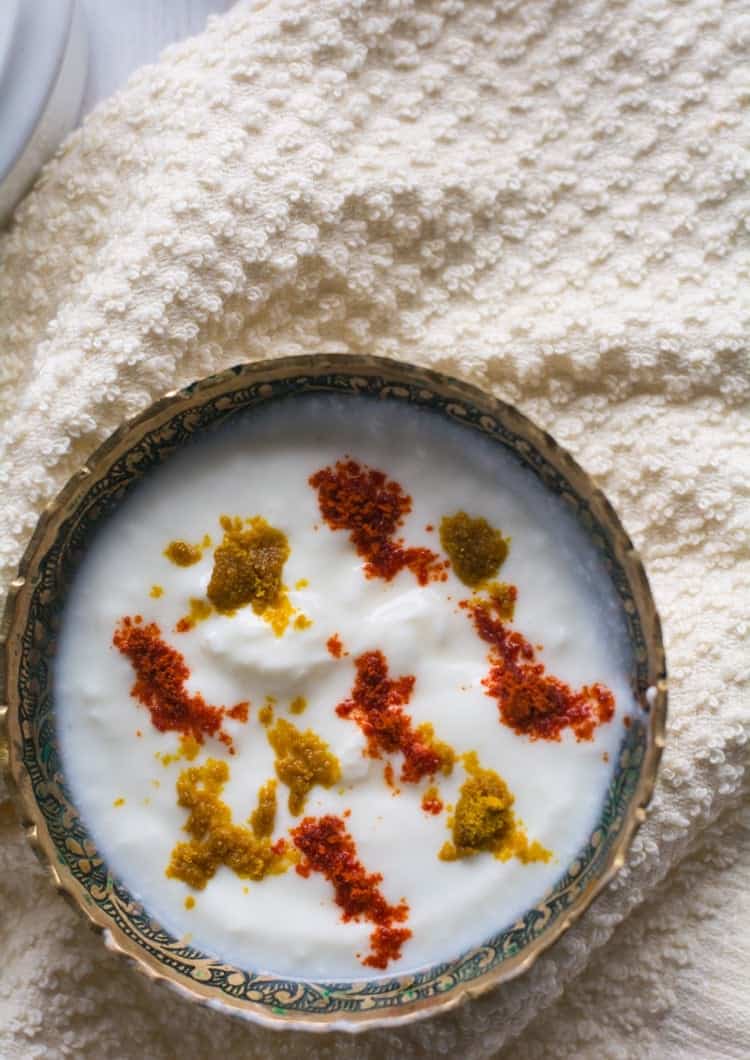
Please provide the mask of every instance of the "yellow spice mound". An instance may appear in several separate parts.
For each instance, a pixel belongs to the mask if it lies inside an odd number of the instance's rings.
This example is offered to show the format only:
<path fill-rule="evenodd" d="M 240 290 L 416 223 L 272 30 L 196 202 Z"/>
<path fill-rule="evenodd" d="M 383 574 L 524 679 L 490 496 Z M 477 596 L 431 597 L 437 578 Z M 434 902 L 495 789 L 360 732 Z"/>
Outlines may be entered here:
<path fill-rule="evenodd" d="M 524 863 L 550 860 L 552 854 L 537 842 L 529 843 L 524 829 L 513 813 L 514 797 L 505 782 L 496 772 L 480 767 L 476 752 L 469 752 L 462 759 L 469 776 L 462 786 L 452 823 L 453 842 L 446 842 L 438 854 L 441 860 L 450 861 L 472 856 L 487 850 L 503 861 L 516 857 Z"/>
<path fill-rule="evenodd" d="M 312 624 L 311 620 L 293 607 L 282 579 L 283 569 L 290 553 L 288 539 L 282 531 L 272 526 L 261 515 L 245 520 L 224 515 L 219 519 L 224 532 L 222 543 L 215 549 L 213 570 L 207 590 L 208 600 L 190 598 L 190 611 L 177 622 L 177 632 L 186 632 L 216 611 L 227 616 L 235 614 L 238 608 L 248 605 L 269 624 L 277 636 L 282 636 L 295 614 L 294 628 L 305 631 Z M 203 550 L 212 546 L 211 538 L 206 534 L 199 546 L 180 540 L 171 541 L 163 553 L 178 566 L 189 566 L 201 560 Z M 161 595 L 162 587 L 154 586 L 151 595 Z"/>
<path fill-rule="evenodd" d="M 471 517 L 463 510 L 442 518 L 440 528 L 440 539 L 442 547 L 449 557 L 454 571 L 463 583 L 471 587 L 478 587 L 496 574 L 508 554 L 508 540 L 483 517 Z"/>
<path fill-rule="evenodd" d="M 238 608 L 250 604 L 255 612 L 269 621 L 277 634 L 283 633 L 294 611 L 282 584 L 282 571 L 290 553 L 287 536 L 258 515 L 245 526 L 239 517 L 231 518 L 223 516 L 220 522 L 225 533 L 222 542 L 215 550 L 213 570 L 206 595 L 219 613 L 233 614 Z"/>
<path fill-rule="evenodd" d="M 181 773 L 176 785 L 179 805 L 190 811 L 184 830 L 191 836 L 190 841 L 178 843 L 173 850 L 170 863 L 166 871 L 167 876 L 178 879 L 201 891 L 222 864 L 243 877 L 258 881 L 270 874 L 279 874 L 286 870 L 290 862 L 288 855 L 274 851 L 269 838 L 272 831 L 276 813 L 275 782 L 270 780 L 259 792 L 258 805 L 251 818 L 252 829 L 234 824 L 230 807 L 223 802 L 220 796 L 229 777 L 229 769 L 225 761 L 209 759 L 202 765 L 190 768 Z"/>
<path fill-rule="evenodd" d="M 199 562 L 202 557 L 202 550 L 200 546 L 193 545 L 183 540 L 172 540 L 164 551 L 164 555 L 173 563 L 179 566 L 184 567 L 190 566 Z"/>
<path fill-rule="evenodd" d="M 307 795 L 316 784 L 330 789 L 341 777 L 340 763 L 323 740 L 311 728 L 302 732 L 286 719 L 279 718 L 272 729 L 268 729 L 268 738 L 276 756 L 275 766 L 277 775 L 290 789 L 288 805 L 291 813 L 296 816 L 302 812 Z"/>
<path fill-rule="evenodd" d="M 276 794 L 277 782 L 273 779 L 269 779 L 260 789 L 258 793 L 258 806 L 252 813 L 249 820 L 254 834 L 257 838 L 270 837 L 274 827 L 277 807 Z"/>

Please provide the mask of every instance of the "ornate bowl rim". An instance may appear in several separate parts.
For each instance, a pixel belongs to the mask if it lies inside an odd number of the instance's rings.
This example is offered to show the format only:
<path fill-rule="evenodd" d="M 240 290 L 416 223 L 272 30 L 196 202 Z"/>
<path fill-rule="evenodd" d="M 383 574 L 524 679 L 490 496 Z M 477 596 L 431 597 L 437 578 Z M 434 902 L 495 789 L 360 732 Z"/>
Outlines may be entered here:
<path fill-rule="evenodd" d="M 0 688 L 5 689 L 0 712 L 0 752 L 6 742 L 10 785 L 24 832 L 58 889 L 104 938 L 106 946 L 151 979 L 165 983 L 193 1001 L 270 1027 L 312 1031 L 352 1031 L 395 1026 L 446 1011 L 522 973 L 579 918 L 623 865 L 629 847 L 652 796 L 665 737 L 667 681 L 660 622 L 642 562 L 611 504 L 578 464 L 554 439 L 511 405 L 451 376 L 404 362 L 366 355 L 326 351 L 242 364 L 169 393 L 121 425 L 85 462 L 42 513 L 10 587 L 0 632 Z M 529 466 L 538 457 L 537 475 L 552 489 L 552 481 L 565 483 L 579 521 L 587 513 L 588 531 L 625 588 L 619 590 L 631 638 L 636 628 L 634 684 L 648 720 L 641 726 L 641 748 L 627 767 L 634 778 L 613 839 L 605 829 L 598 834 L 602 850 L 591 855 L 602 862 L 589 880 L 583 871 L 569 905 L 562 905 L 548 926 L 493 965 L 486 951 L 496 954 L 496 940 L 512 934 L 519 924 L 455 961 L 429 969 L 431 979 L 420 972 L 357 984 L 319 984 L 259 977 L 249 972 L 243 996 L 180 971 L 175 960 L 163 964 L 144 944 L 137 931 L 126 932 L 114 914 L 95 902 L 61 854 L 39 800 L 38 777 L 32 777 L 23 753 L 31 724 L 22 721 L 22 709 L 31 692 L 21 687 L 23 666 L 36 666 L 44 652 L 45 636 L 37 647 L 31 610 L 45 561 L 95 487 L 148 436 L 178 421 L 198 423 L 197 410 L 214 409 L 213 421 L 286 394 L 314 391 L 374 394 L 439 408 L 445 415 L 513 447 L 518 458 Z M 276 985 L 272 1000 L 292 988 L 320 987 L 315 1004 L 297 1008 L 250 997 L 267 981 Z M 443 980 L 444 971 L 472 958 L 479 973 Z M 553 908 L 548 896 L 526 916 Z M 204 965 L 231 973 L 231 967 L 206 958 Z M 107 883 L 119 901 L 119 883 L 107 872 Z M 131 467 L 130 485 L 145 472 Z M 586 849 L 596 850 L 595 833 Z"/>

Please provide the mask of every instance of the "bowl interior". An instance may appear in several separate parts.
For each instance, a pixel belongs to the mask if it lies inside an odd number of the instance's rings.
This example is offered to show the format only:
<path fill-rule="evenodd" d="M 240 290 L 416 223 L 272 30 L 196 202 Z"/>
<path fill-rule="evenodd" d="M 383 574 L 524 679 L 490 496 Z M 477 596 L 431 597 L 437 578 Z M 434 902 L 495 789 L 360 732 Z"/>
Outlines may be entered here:
<path fill-rule="evenodd" d="M 401 363 L 344 355 L 318 355 L 240 366 L 161 400 L 110 438 L 65 488 L 43 516 L 24 557 L 7 606 L 5 622 L 6 695 L 11 774 L 17 788 L 23 822 L 59 888 L 75 900 L 113 948 L 136 960 L 141 969 L 182 989 L 192 997 L 272 1025 L 285 1023 L 309 1029 L 353 1029 L 426 1015 L 521 972 L 579 916 L 619 866 L 652 792 L 663 738 L 666 703 L 665 665 L 659 623 L 643 568 L 612 508 L 584 473 L 552 439 L 513 409 L 460 382 Z M 567 502 L 599 552 L 620 599 L 632 649 L 632 684 L 645 715 L 625 730 L 613 776 L 595 830 L 549 894 L 517 923 L 458 958 L 411 974 L 350 983 L 283 980 L 221 962 L 168 934 L 110 873 L 68 792 L 57 744 L 51 669 L 66 591 L 95 529 L 149 470 L 196 434 L 216 427 L 264 402 L 313 391 L 368 394 L 434 409 L 503 445 Z"/>

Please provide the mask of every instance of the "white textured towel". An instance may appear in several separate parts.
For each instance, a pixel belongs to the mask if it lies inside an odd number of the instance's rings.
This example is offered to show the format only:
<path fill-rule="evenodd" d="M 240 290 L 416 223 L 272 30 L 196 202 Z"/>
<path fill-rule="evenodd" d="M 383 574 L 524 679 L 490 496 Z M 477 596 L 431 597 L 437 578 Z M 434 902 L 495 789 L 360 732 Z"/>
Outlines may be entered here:
<path fill-rule="evenodd" d="M 406 358 L 448 370 L 517 403 L 568 446 L 612 498 L 645 558 L 664 622 L 672 685 L 669 739 L 658 796 L 621 877 L 573 930 L 524 977 L 447 1017 L 350 1041 L 257 1031 L 182 1002 L 121 966 L 50 888 L 14 825 L 4 789 L 0 789 L 0 1049 L 3 1060 L 38 1057 L 197 1058 L 337 1057 L 714 1058 L 750 1056 L 747 749 L 750 398 L 750 13 L 745 0 L 484 0 L 275 0 L 242 6 L 134 77 L 126 90 L 95 111 L 47 170 L 0 244 L 0 315 L 3 440 L 0 572 L 8 580 L 39 511 L 97 443 L 121 421 L 163 391 L 235 362 L 332 345 Z"/>

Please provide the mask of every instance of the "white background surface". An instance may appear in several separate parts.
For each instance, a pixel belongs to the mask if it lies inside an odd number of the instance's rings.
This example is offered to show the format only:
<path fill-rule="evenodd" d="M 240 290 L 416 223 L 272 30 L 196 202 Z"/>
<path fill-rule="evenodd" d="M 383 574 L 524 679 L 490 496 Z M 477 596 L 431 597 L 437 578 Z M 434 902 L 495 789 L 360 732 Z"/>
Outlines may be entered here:
<path fill-rule="evenodd" d="M 181 39 L 201 32 L 209 15 L 226 11 L 233 6 L 234 0 L 81 0 L 86 19 L 89 45 L 89 67 L 82 108 L 81 117 L 93 108 L 97 102 L 109 96 L 126 82 L 130 74 L 140 66 L 153 62 L 167 45 Z"/>

